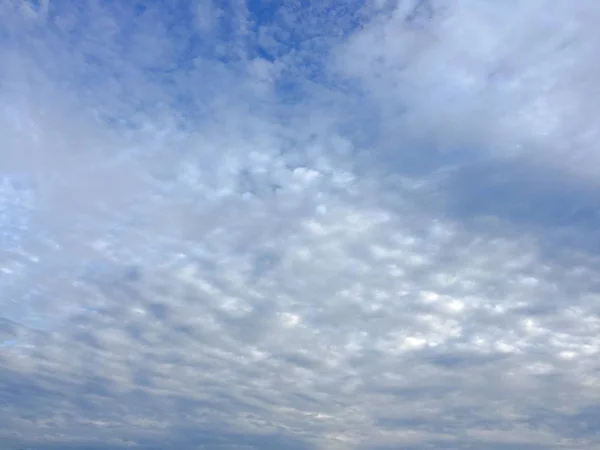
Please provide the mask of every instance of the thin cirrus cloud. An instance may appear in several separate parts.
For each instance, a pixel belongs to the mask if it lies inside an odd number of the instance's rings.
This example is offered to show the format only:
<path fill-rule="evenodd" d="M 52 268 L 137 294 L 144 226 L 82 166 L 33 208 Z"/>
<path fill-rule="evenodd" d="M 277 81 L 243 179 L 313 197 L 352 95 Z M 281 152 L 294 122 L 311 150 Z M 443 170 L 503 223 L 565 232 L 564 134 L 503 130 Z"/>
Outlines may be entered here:
<path fill-rule="evenodd" d="M 593 20 L 600 11 L 595 2 L 348 2 L 108 2 L 2 2 L 1 6 L 0 169 L 0 441 L 6 448 L 295 448 L 300 449 L 483 448 L 594 449 L 598 444 L 598 269 L 595 190 L 596 122 L 593 54 L 599 39 Z"/>

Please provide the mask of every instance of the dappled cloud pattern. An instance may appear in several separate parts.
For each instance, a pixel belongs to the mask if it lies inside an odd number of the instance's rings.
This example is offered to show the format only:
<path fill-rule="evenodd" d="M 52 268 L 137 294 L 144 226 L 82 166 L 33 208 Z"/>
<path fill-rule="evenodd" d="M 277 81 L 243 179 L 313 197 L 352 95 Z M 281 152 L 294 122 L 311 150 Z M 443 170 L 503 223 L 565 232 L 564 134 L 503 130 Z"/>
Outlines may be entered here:
<path fill-rule="evenodd" d="M 2 448 L 69 449 L 149 448 L 264 449 L 592 449 L 598 447 L 600 307 L 596 190 L 598 95 L 592 81 L 600 33 L 594 23 L 600 12 L 597 2 L 400 1 L 396 2 L 172 2 L 0 2 L 0 138 L 0 441 Z"/>

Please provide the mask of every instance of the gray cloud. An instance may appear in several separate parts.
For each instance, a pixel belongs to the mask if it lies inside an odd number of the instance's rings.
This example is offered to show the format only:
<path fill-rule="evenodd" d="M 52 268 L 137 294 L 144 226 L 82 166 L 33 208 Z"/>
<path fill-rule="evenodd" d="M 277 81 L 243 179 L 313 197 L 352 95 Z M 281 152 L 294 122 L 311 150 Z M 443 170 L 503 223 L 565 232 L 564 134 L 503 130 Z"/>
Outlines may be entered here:
<path fill-rule="evenodd" d="M 206 8 L 145 6 L 139 8 L 88 2 L 77 8 L 57 2 L 37 9 L 10 2 L 2 5 L 8 37 L 0 45 L 0 55 L 11 59 L 2 73 L 0 132 L 6 145 L 0 150 L 0 304 L 2 308 L 0 327 L 0 439 L 18 448 L 295 448 L 299 449 L 484 448 L 590 449 L 599 443 L 593 419 L 597 409 L 598 295 L 593 179 L 594 143 L 581 144 L 593 129 L 594 110 L 576 120 L 557 106 L 566 97 L 581 106 L 588 97 L 588 83 L 569 83 L 583 75 L 590 46 L 580 39 L 596 36 L 588 21 L 599 9 L 589 2 L 550 6 L 423 2 L 355 6 L 291 4 L 260 13 L 253 4 L 206 3 Z M 577 145 L 584 161 L 563 163 L 569 145 Z M 538 106 L 543 99 L 551 122 L 542 120 Z M 534 118 L 549 128 L 532 127 Z M 528 42 L 529 55 L 517 50 Z"/>

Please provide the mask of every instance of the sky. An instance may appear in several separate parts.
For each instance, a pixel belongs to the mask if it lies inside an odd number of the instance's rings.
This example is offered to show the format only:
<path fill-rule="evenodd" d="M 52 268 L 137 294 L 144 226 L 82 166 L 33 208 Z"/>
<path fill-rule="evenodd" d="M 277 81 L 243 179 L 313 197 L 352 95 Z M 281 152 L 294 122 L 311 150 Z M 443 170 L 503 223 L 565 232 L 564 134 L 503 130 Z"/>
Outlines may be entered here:
<path fill-rule="evenodd" d="M 255 450 L 595 449 L 600 447 L 600 89 L 596 80 L 600 69 L 600 3 L 595 0 L 283 0 L 0 0 L 0 450 L 218 449 Z"/>

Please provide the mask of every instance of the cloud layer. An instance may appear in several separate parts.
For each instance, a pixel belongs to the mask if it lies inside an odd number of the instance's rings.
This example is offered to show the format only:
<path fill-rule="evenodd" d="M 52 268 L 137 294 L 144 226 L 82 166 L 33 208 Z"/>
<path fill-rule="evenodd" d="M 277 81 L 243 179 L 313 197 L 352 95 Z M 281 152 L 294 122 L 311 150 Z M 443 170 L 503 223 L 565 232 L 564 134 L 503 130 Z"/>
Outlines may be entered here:
<path fill-rule="evenodd" d="M 592 79 L 598 36 L 594 23 L 600 8 L 595 2 L 436 2 L 189 2 L 106 3 L 88 0 L 76 6 L 67 1 L 0 2 L 0 111 L 0 397 L 0 441 L 8 448 L 117 448 L 476 449 L 589 449 L 597 447 L 599 316 L 596 198 L 596 91 Z"/>

